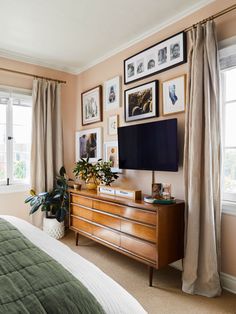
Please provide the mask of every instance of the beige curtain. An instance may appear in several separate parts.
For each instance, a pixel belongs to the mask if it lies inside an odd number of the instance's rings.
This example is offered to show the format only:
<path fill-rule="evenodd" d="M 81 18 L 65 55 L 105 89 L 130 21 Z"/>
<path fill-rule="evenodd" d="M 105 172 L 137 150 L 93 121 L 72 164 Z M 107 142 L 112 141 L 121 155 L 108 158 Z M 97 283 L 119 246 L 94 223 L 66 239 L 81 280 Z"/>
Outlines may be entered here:
<path fill-rule="evenodd" d="M 61 113 L 60 90 L 60 84 L 56 82 L 38 79 L 33 80 L 33 94 L 32 117 L 32 137 L 31 160 L 31 187 L 36 190 L 37 193 L 51 190 L 53 188 L 55 175 L 60 169 L 63 164 L 63 153 L 62 130 Z M 40 228 L 42 224 L 42 218 L 43 216 L 41 212 L 37 212 L 32 217 L 33 223 Z"/>
<path fill-rule="evenodd" d="M 220 226 L 221 206 L 220 187 L 221 147 L 219 91 L 219 73 L 217 43 L 214 23 L 211 21 L 204 25 L 198 25 L 196 29 L 192 30 L 190 36 L 189 68 L 188 105 L 186 116 L 185 135 L 184 170 L 186 205 L 186 239 L 183 278 L 183 291 L 193 294 L 197 294 L 211 297 L 216 296 L 221 294 L 221 289 L 219 276 L 220 264 Z"/>

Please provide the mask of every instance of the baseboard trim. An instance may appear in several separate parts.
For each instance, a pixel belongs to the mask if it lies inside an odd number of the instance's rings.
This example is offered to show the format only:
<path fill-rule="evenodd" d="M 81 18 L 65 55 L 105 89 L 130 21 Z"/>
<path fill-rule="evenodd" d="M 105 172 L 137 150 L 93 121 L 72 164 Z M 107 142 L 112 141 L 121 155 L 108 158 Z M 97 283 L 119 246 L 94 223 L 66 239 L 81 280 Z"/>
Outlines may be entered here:
<path fill-rule="evenodd" d="M 223 272 L 221 272 L 220 275 L 221 282 L 222 288 L 232 293 L 236 294 L 236 277 Z M 173 267 L 178 270 L 182 271 L 182 260 L 178 260 L 180 261 L 175 262 L 169 265 L 172 267 Z"/>
<path fill-rule="evenodd" d="M 221 282 L 223 289 L 224 289 L 232 293 L 236 294 L 236 277 L 228 274 L 226 273 L 221 272 L 220 276 L 221 278 Z"/>

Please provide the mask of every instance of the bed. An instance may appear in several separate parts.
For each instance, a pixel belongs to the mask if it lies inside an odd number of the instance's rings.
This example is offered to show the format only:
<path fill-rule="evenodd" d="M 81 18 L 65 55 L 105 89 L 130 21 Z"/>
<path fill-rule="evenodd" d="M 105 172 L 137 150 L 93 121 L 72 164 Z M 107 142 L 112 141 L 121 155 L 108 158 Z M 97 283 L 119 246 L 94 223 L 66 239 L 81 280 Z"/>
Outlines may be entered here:
<path fill-rule="evenodd" d="M 17 232 L 34 247 L 41 252 L 42 249 L 44 255 L 47 256 L 57 264 L 67 270 L 66 272 L 77 282 L 82 284 L 89 292 L 99 304 L 101 311 L 96 313 L 123 314 L 145 314 L 146 312 L 134 297 L 131 296 L 127 291 L 105 274 L 97 267 L 79 255 L 74 252 L 68 247 L 62 243 L 50 237 L 42 231 L 25 221 L 15 217 L 11 216 L 0 215 L 0 219 L 2 222 L 2 226 L 9 225 L 13 235 Z M 7 265 L 3 264 L 2 248 L 5 242 L 3 236 L 1 241 L 0 268 L 0 292 L 4 290 L 6 296 L 6 287 L 5 287 L 7 276 L 4 272 Z M 2 297 L 2 292 L 0 295 L 0 313 L 4 313 L 1 310 L 2 309 L 1 304 L 8 301 Z M 9 297 L 14 300 L 14 289 L 8 288 Z M 66 289 L 61 296 L 57 295 L 58 301 L 57 302 L 66 298 Z M 15 269 L 11 264 L 10 276 L 18 269 L 18 265 L 14 265 Z M 76 312 L 74 310 L 72 314 L 81 313 L 89 313 L 92 311 L 80 310 Z M 17 309 L 14 313 L 31 313 L 31 311 L 26 311 Z M 50 290 L 45 295 L 50 301 Z M 4 228 L 0 228 L 5 234 L 10 234 Z M 43 309 L 41 309 L 41 312 L 51 314 Z M 27 278 L 27 267 L 25 267 L 24 270 Z M 52 293 L 52 299 L 55 299 L 55 294 Z M 34 258 L 37 259 L 37 254 L 33 254 Z M 54 313 L 59 313 L 59 311 L 55 309 Z M 70 313 L 69 311 L 64 311 L 65 314 Z M 28 259 L 28 255 L 24 258 Z"/>

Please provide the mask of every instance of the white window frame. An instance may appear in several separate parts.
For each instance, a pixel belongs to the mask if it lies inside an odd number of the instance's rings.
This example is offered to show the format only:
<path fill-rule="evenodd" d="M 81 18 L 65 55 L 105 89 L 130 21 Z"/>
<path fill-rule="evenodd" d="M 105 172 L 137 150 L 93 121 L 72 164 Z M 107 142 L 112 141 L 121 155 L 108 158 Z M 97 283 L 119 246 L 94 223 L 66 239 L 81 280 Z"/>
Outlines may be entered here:
<path fill-rule="evenodd" d="M 223 67 L 224 67 L 221 71 L 220 76 L 221 74 L 221 92 L 222 114 L 222 128 L 223 134 L 222 138 L 224 139 L 225 125 L 225 106 L 232 101 L 229 101 L 226 101 L 225 92 L 226 91 L 225 72 L 233 69 L 236 68 L 236 64 L 231 64 L 231 61 L 235 63 L 236 49 L 236 37 L 232 37 L 226 41 L 221 42 L 220 45 L 222 49 L 220 51 L 220 59 L 226 58 L 224 59 L 226 60 L 229 56 L 229 62 L 222 62 Z M 222 199 L 222 209 L 223 213 L 236 216 L 236 193 L 224 193 L 224 191 L 223 190 Z M 225 149 L 224 140 L 223 141 L 223 165 L 224 163 L 224 159 Z M 234 58 L 230 59 L 231 56 L 234 56 Z M 236 100 L 235 98 L 233 101 L 234 103 Z M 223 181 L 222 179 L 222 183 L 223 185 Z M 223 170 L 222 173 L 223 175 Z"/>
<path fill-rule="evenodd" d="M 17 94 L 28 97 L 32 97 L 32 90 L 18 88 L 14 88 L 0 85 L 0 91 L 5 92 L 9 94 L 9 100 L 6 106 L 6 147 L 7 169 L 6 168 L 7 175 L 7 180 L 0 180 L 0 193 L 17 192 L 24 191 L 28 190 L 30 186 L 30 182 L 21 180 L 13 180 L 13 141 L 8 139 L 8 137 L 13 138 L 13 100 Z"/>

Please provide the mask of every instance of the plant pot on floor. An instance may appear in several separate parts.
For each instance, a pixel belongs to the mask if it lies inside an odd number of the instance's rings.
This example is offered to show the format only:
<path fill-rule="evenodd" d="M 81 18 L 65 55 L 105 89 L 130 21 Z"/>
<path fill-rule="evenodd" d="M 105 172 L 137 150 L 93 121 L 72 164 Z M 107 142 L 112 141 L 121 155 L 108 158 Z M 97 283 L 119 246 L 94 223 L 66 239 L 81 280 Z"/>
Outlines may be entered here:
<path fill-rule="evenodd" d="M 65 233 L 65 230 L 64 221 L 60 222 L 58 222 L 56 218 L 48 218 L 44 217 L 43 222 L 43 231 L 47 233 L 47 234 L 56 239 L 59 239 L 63 237 Z"/>

